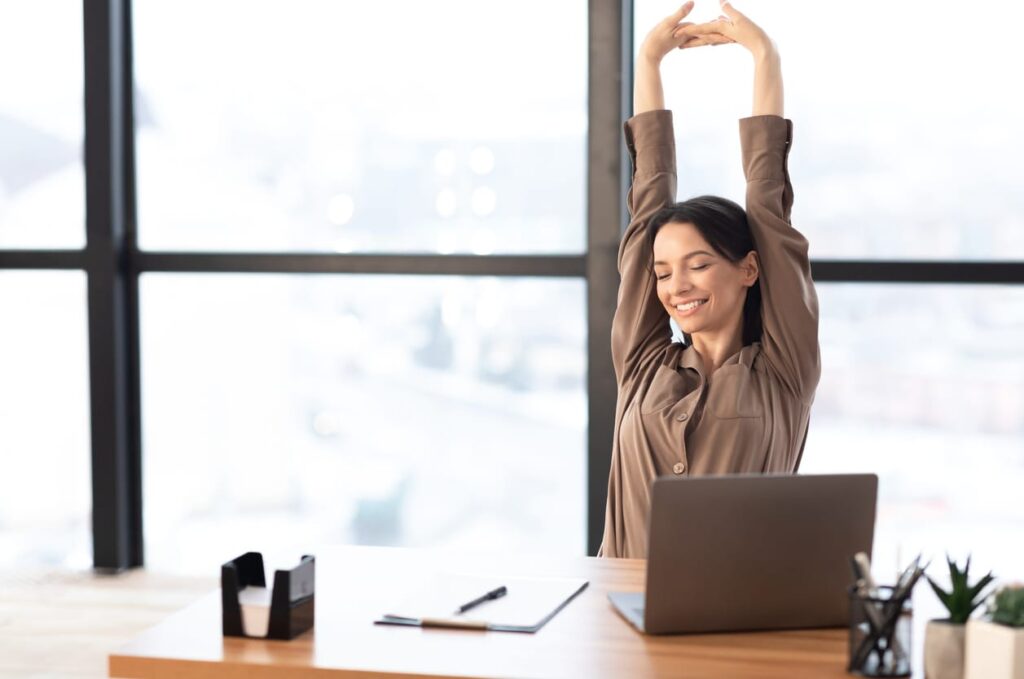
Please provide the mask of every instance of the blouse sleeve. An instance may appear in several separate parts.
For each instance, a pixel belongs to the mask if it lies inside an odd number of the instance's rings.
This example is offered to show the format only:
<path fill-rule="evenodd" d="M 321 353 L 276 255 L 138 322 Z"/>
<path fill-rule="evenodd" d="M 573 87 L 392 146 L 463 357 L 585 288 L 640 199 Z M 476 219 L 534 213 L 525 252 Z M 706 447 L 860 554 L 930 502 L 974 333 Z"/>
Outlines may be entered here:
<path fill-rule="evenodd" d="M 740 119 L 740 131 L 744 171 L 747 184 L 746 201 L 747 216 L 761 264 L 760 283 L 762 298 L 763 335 L 762 339 L 763 355 L 769 367 L 790 391 L 807 404 L 811 401 L 820 377 L 820 352 L 818 338 L 818 303 L 809 263 L 807 239 L 790 224 L 793 195 L 787 164 L 792 138 L 792 121 L 771 114 Z"/>
<path fill-rule="evenodd" d="M 657 297 L 652 265 L 652 255 L 646 239 L 646 227 L 654 213 L 675 202 L 677 180 L 674 137 L 671 110 L 656 110 L 642 113 L 630 118 L 624 125 L 625 138 L 632 162 L 632 182 L 626 198 L 630 221 L 621 241 L 618 256 L 620 282 L 616 311 L 613 319 L 611 350 L 617 378 L 620 384 L 661 347 L 671 343 L 671 334 L 666 313 Z"/>

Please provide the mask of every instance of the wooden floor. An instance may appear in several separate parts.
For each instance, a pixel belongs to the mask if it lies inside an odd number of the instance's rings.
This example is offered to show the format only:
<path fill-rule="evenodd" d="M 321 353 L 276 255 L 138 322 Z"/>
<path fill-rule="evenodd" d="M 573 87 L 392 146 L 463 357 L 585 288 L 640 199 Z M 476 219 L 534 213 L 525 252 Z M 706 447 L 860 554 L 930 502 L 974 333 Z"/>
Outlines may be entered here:
<path fill-rule="evenodd" d="M 217 578 L 195 578 L 160 575 L 137 570 L 114 576 L 95 575 L 91 572 L 47 571 L 21 572 L 0 572 L 0 678 L 73 677 L 107 677 L 107 653 L 128 641 L 142 630 L 160 621 L 218 586 Z"/>

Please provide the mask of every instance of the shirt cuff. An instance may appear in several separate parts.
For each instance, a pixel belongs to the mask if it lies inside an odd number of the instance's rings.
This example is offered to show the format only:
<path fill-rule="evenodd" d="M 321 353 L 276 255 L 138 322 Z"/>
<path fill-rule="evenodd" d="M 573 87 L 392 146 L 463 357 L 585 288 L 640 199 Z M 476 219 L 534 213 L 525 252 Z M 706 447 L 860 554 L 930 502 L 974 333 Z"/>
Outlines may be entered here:
<path fill-rule="evenodd" d="M 666 110 L 652 110 L 635 115 L 626 121 L 624 125 L 625 140 L 636 171 L 644 173 L 668 171 L 675 172 L 675 144 L 672 111 Z"/>
<path fill-rule="evenodd" d="M 792 143 L 793 129 L 792 121 L 777 115 L 759 115 L 740 119 L 739 124 L 744 171 L 747 181 L 760 180 L 785 180 L 786 174 L 785 164 Z"/>

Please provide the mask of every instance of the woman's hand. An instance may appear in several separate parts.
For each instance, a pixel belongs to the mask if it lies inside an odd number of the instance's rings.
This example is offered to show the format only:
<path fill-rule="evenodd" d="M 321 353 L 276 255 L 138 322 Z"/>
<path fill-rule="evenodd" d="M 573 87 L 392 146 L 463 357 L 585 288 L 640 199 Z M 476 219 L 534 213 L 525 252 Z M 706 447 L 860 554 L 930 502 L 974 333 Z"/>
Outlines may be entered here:
<path fill-rule="evenodd" d="M 743 14 L 734 8 L 728 0 L 719 0 L 723 15 L 713 21 L 702 24 L 681 24 L 674 30 L 673 39 L 683 40 L 683 46 L 691 46 L 691 41 L 698 41 L 702 44 L 714 45 L 729 42 L 736 42 L 747 48 L 757 60 L 776 53 L 775 45 L 765 31 Z"/>
<path fill-rule="evenodd" d="M 650 63 L 660 63 L 664 56 L 674 49 L 680 49 L 711 44 L 703 35 L 693 35 L 682 33 L 681 29 L 697 26 L 692 22 L 683 21 L 693 8 L 694 0 L 689 0 L 674 13 L 664 19 L 654 26 L 645 38 L 640 48 L 640 57 Z"/>
<path fill-rule="evenodd" d="M 680 26 L 674 30 L 674 38 L 685 40 L 699 39 L 705 44 L 720 44 L 727 41 L 739 43 L 749 50 L 754 58 L 754 90 L 752 115 L 770 115 L 783 116 L 783 84 L 780 58 L 774 43 L 762 29 L 732 6 L 728 0 L 720 0 L 721 7 L 725 15 L 712 22 Z"/>

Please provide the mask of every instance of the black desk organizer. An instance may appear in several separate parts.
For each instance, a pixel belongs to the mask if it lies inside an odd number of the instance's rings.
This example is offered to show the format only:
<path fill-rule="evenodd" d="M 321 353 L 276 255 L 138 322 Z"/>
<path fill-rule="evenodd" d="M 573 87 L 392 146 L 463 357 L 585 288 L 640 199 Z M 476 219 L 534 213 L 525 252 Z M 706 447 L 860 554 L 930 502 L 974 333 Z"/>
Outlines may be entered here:
<path fill-rule="evenodd" d="M 292 569 L 275 571 L 271 601 L 267 639 L 290 640 L 313 627 L 314 621 L 315 558 L 311 555 L 303 555 L 299 565 Z M 258 552 L 249 552 L 222 565 L 221 575 L 223 636 L 247 637 L 243 630 L 241 610 L 238 597 L 240 590 L 248 586 L 266 587 L 263 556 Z"/>

